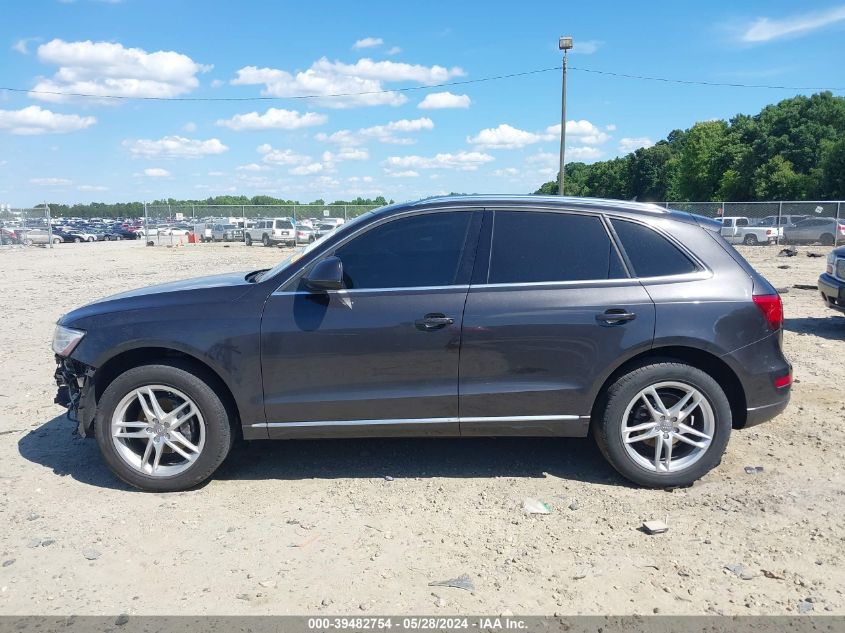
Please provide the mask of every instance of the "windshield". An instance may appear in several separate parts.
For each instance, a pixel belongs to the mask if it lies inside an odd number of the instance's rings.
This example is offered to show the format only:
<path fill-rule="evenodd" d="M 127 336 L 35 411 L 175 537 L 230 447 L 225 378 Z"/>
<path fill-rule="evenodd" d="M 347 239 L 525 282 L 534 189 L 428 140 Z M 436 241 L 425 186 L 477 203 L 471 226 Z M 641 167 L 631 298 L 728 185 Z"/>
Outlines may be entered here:
<path fill-rule="evenodd" d="M 265 272 L 255 276 L 255 281 L 259 281 L 264 278 L 269 278 L 274 276 L 316 248 L 322 245 L 322 243 L 330 233 L 326 233 L 317 240 L 306 246 L 297 249 L 271 269 Z M 354 231 L 362 223 L 372 216 L 378 209 L 363 214 L 349 221 L 337 228 L 337 232 L 343 232 Z"/>

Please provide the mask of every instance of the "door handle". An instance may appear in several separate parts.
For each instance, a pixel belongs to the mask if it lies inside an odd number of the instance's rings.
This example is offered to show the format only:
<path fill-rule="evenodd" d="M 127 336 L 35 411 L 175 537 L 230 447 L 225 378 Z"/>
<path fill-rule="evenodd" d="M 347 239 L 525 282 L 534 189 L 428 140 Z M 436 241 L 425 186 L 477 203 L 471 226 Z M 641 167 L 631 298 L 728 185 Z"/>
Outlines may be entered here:
<path fill-rule="evenodd" d="M 454 323 L 454 319 L 441 313 L 429 313 L 422 318 L 415 321 L 416 328 L 425 331 L 430 331 L 443 328 Z"/>
<path fill-rule="evenodd" d="M 596 320 L 612 325 L 634 320 L 636 318 L 636 314 L 623 309 L 613 308 L 615 309 L 609 309 L 602 313 L 596 315 Z"/>

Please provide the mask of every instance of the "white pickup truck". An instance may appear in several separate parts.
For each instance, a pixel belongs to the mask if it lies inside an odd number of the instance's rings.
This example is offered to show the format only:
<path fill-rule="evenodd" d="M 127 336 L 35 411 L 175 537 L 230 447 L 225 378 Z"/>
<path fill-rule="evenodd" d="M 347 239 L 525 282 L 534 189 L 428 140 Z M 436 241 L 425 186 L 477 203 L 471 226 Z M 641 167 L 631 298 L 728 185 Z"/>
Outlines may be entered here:
<path fill-rule="evenodd" d="M 751 246 L 761 244 L 775 243 L 778 238 L 778 228 L 770 227 L 752 226 L 749 218 L 742 216 L 721 217 L 722 227 L 720 231 L 721 235 L 731 244 L 738 244 L 740 243 Z"/>
<path fill-rule="evenodd" d="M 247 246 L 251 246 L 253 242 L 259 242 L 266 246 L 282 244 L 289 246 L 296 246 L 296 234 L 293 222 L 290 218 L 275 218 L 257 221 L 254 226 L 244 229 L 244 241 Z"/>

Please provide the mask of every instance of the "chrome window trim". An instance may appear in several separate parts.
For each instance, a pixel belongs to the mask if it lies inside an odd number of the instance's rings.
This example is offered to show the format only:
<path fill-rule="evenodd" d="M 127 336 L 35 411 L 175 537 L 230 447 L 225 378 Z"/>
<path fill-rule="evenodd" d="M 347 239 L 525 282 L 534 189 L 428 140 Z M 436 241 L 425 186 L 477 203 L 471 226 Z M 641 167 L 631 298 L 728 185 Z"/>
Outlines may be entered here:
<path fill-rule="evenodd" d="M 353 420 L 307 421 L 256 423 L 251 425 L 252 428 L 290 428 L 313 427 L 350 426 L 368 426 L 418 424 L 438 424 L 461 423 L 494 422 L 573 421 L 588 418 L 590 416 L 566 415 L 540 415 L 538 416 L 506 416 L 484 417 L 453 417 L 431 418 L 387 419 L 373 420 L 369 419 Z"/>
<path fill-rule="evenodd" d="M 275 291 L 272 296 L 302 295 L 321 294 L 336 294 L 340 295 L 366 293 L 388 293 L 409 292 L 434 291 L 447 290 L 466 291 L 471 287 L 468 285 L 449 285 L 445 286 L 427 286 L 405 287 L 377 288 L 371 289 L 357 288 L 321 291 L 317 293 L 305 290 L 285 291 Z"/>

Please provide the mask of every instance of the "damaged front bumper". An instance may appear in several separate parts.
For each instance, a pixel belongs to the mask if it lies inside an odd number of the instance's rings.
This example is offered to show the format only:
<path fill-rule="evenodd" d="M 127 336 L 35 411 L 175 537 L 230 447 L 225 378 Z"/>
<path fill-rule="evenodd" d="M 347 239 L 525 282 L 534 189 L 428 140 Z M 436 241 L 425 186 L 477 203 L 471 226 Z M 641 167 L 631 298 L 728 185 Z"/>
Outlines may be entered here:
<path fill-rule="evenodd" d="M 93 437 L 93 424 L 96 411 L 96 403 L 93 376 L 95 372 L 94 368 L 79 362 L 73 359 L 56 355 L 57 367 L 55 374 L 55 379 L 58 386 L 58 390 L 54 402 L 68 409 L 68 415 L 70 419 L 77 422 L 77 433 L 83 437 Z"/>

